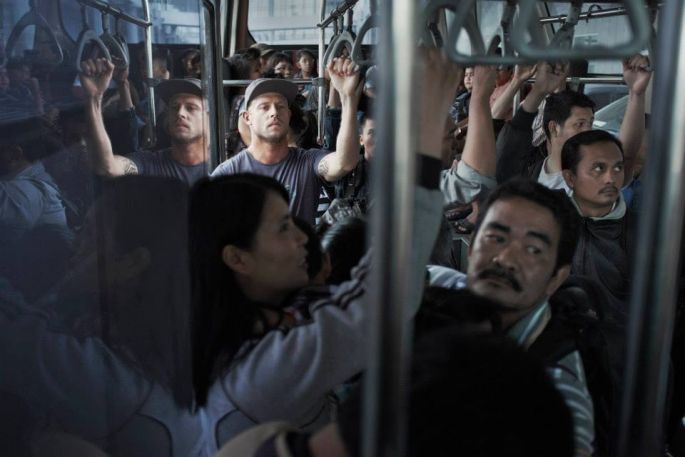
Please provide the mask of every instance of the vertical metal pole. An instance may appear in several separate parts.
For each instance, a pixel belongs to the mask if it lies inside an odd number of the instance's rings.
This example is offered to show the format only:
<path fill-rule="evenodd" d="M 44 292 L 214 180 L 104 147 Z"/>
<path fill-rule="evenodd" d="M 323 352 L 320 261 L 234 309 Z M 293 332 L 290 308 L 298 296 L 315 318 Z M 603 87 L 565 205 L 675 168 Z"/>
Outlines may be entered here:
<path fill-rule="evenodd" d="M 209 131 L 214 133 L 212 141 L 214 145 L 214 154 L 209 155 L 208 160 L 210 171 L 220 162 L 227 159 L 225 144 L 225 112 L 223 92 L 223 63 L 220 51 L 220 34 L 219 30 L 220 22 L 217 12 L 216 0 L 203 0 L 202 4 L 206 14 L 205 35 L 204 58 L 207 63 L 204 68 L 208 70 L 206 75 L 203 74 L 203 79 L 209 91 L 209 95 L 206 99 L 212 108 L 210 112 L 210 127 Z"/>
<path fill-rule="evenodd" d="M 150 11 L 149 0 L 142 0 L 144 20 L 150 24 L 144 30 L 144 40 L 146 60 L 145 74 L 149 82 L 153 77 L 152 40 L 152 27 Z M 156 141 L 155 135 L 156 129 L 156 114 L 155 99 L 154 95 L 155 91 L 154 87 L 148 83 L 147 88 L 149 104 L 148 105 L 148 112 L 149 120 L 146 127 L 145 142 L 145 147 L 151 147 Z"/>
<path fill-rule="evenodd" d="M 325 84 L 322 84 L 315 89 L 318 91 L 318 105 L 317 109 L 318 119 L 318 138 L 322 143 L 324 136 L 326 95 L 325 90 Z M 318 60 L 318 77 L 324 82 L 325 66 L 325 62 L 323 61 L 325 42 L 325 27 L 319 27 Z M 321 0 L 320 5 L 320 21 L 321 23 L 325 20 L 326 6 L 326 0 Z"/>
<path fill-rule="evenodd" d="M 371 233 L 374 244 L 374 254 L 368 305 L 372 311 L 368 369 L 365 376 L 363 436 L 362 455 L 366 457 L 402 457 L 405 453 L 406 423 L 405 398 L 407 381 L 411 331 L 404 313 L 411 286 L 411 245 L 415 167 L 415 105 L 413 95 L 415 91 L 415 52 L 417 40 L 417 2 L 413 0 L 396 0 L 380 3 L 381 36 L 377 55 L 381 82 L 376 115 L 380 126 L 379 150 L 385 152 L 374 157 L 373 177 L 374 205 L 371 216 Z"/>
<path fill-rule="evenodd" d="M 684 161 L 685 143 L 685 86 L 681 83 L 685 77 L 685 57 L 680 53 L 685 47 L 685 4 L 680 0 L 668 0 L 663 8 L 659 23 L 656 69 L 654 87 L 654 113 L 658 113 L 660 121 L 653 123 L 650 134 L 650 157 L 646 168 L 645 193 L 639 228 L 628 333 L 628 353 L 624 399 L 619 435 L 619 455 L 623 457 L 640 457 L 661 455 L 663 447 L 663 427 L 669 360 L 677 295 L 678 272 L 685 201 Z"/>

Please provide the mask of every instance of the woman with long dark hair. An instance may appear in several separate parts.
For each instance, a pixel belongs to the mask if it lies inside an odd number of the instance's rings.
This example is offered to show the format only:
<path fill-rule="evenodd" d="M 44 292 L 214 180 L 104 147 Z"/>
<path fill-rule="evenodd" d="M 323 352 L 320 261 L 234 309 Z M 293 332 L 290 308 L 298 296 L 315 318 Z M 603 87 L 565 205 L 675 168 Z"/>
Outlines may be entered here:
<path fill-rule="evenodd" d="M 304 428 L 313 428 L 329 421 L 337 403 L 332 389 L 363 370 L 365 361 L 367 306 L 364 301 L 368 256 L 354 269 L 351 280 L 330 291 L 330 295 L 322 299 L 320 291 L 308 302 L 306 287 L 308 281 L 305 244 L 308 238 L 294 223 L 289 214 L 286 189 L 272 178 L 248 174 L 239 174 L 201 182 L 194 190 L 191 200 L 191 263 L 194 309 L 193 326 L 194 384 L 197 404 L 202 407 L 211 452 L 240 432 L 258 423 L 274 420 L 285 420 Z M 437 190 L 434 195 L 419 186 L 417 193 L 416 221 L 422 221 L 415 240 L 417 290 L 437 230 L 442 198 Z M 295 302 L 307 304 L 306 320 L 298 321 L 284 310 Z M 413 316 L 419 301 L 417 296 L 409 313 Z M 437 188 L 437 172 L 431 187 Z"/>

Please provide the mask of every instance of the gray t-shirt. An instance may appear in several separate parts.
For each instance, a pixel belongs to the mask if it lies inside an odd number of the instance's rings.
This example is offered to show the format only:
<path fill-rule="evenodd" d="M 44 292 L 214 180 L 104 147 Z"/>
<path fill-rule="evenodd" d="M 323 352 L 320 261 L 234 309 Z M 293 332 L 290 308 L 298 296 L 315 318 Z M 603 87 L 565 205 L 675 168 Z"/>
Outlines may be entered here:
<path fill-rule="evenodd" d="M 317 169 L 320 161 L 329 151 L 318 149 L 305 150 L 301 148 L 290 148 L 287 157 L 279 163 L 273 164 L 264 164 L 258 161 L 245 149 L 218 166 L 210 176 L 214 177 L 240 173 L 253 173 L 273 177 L 285 186 L 290 196 L 290 212 L 314 225 L 320 191 L 322 184 Z"/>
<path fill-rule="evenodd" d="M 140 175 L 176 178 L 185 183 L 190 187 L 201 178 L 208 176 L 208 163 L 204 162 L 196 165 L 188 166 L 179 163 L 172 158 L 170 149 L 163 149 L 156 151 L 146 151 L 136 152 L 126 157 L 132 160 L 136 165 Z"/>

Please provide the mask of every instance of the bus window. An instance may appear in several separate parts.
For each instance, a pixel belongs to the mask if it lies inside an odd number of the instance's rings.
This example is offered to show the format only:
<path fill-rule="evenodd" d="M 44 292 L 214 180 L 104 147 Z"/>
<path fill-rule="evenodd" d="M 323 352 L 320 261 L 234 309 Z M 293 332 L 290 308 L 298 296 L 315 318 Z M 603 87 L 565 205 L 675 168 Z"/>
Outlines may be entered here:
<path fill-rule="evenodd" d="M 320 21 L 321 17 L 320 4 L 319 0 L 256 0 L 250 2 L 249 7 L 248 27 L 255 41 L 269 44 L 288 45 L 314 45 L 318 43 L 319 37 L 319 30 L 316 26 Z M 354 8 L 354 12 L 352 29 L 355 33 L 370 14 L 370 0 L 360 0 Z M 328 1 L 326 7 L 326 17 L 337 7 L 338 2 Z M 373 29 L 367 36 L 367 43 L 376 43 L 375 32 Z M 325 41 L 329 41 L 333 34 L 333 26 L 328 26 L 326 30 Z"/>

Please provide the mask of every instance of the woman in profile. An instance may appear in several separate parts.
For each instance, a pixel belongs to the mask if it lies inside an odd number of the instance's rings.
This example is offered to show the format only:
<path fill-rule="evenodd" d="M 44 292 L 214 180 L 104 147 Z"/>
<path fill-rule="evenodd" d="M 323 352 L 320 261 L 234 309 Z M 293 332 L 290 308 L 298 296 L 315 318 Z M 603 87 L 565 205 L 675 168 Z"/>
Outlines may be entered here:
<path fill-rule="evenodd" d="M 190 234 L 193 307 L 193 379 L 197 404 L 201 407 L 210 453 L 242 431 L 256 424 L 276 420 L 283 420 L 305 429 L 313 429 L 330 421 L 338 403 L 332 390 L 364 369 L 367 344 L 368 305 L 364 303 L 368 268 L 367 255 L 353 271 L 351 280 L 335 287 L 323 299 L 321 292 L 307 296 L 307 237 L 294 223 L 289 213 L 287 190 L 273 178 L 247 174 L 237 174 L 199 183 L 192 193 L 190 215 Z M 439 222 L 441 203 L 439 191 L 434 196 L 419 186 L 415 216 L 425 230 L 415 230 L 416 284 L 420 282 Z M 295 303 L 308 309 L 298 318 L 288 310 Z M 419 300 L 417 295 L 407 315 L 414 316 Z"/>

